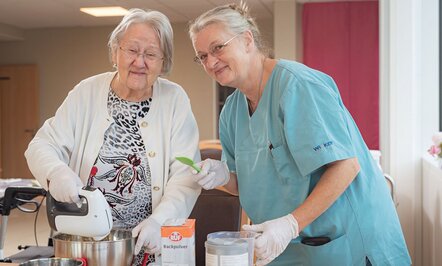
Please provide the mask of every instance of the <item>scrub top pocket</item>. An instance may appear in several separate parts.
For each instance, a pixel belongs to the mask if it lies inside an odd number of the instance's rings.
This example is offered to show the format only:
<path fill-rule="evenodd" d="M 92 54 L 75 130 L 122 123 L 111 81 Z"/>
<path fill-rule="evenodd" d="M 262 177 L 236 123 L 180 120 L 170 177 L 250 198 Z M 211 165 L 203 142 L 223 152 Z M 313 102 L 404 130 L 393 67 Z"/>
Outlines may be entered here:
<path fill-rule="evenodd" d="M 323 266 L 323 265 L 338 266 L 347 266 L 353 265 L 353 260 L 347 237 L 346 235 L 343 235 L 325 244 L 318 246 L 312 246 L 299 243 L 296 244 L 296 251 L 298 254 L 296 261 L 296 265 Z"/>
<path fill-rule="evenodd" d="M 291 154 L 286 145 L 280 145 L 272 149 L 271 150 L 272 157 L 276 169 L 279 175 L 282 179 L 283 183 L 287 184 L 290 183 L 290 179 L 301 176 L 301 175 Z"/>

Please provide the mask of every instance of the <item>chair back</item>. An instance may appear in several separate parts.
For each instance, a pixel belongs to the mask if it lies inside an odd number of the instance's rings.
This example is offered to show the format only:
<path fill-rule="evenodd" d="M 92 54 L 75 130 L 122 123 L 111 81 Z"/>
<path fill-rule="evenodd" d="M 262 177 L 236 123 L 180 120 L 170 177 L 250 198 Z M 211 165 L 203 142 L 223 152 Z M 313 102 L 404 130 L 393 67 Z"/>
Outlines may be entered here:
<path fill-rule="evenodd" d="M 221 144 L 219 140 L 202 140 L 204 141 L 200 141 L 199 146 L 201 154 L 201 160 L 204 160 L 210 158 L 210 159 L 221 160 L 222 148 Z"/>
<path fill-rule="evenodd" d="M 205 266 L 205 248 L 204 244 L 209 233 L 221 231 L 239 231 L 241 223 L 241 208 L 238 196 L 233 195 L 217 189 L 209 190 L 205 190 L 203 189 L 191 213 L 189 218 L 196 219 L 195 245 L 196 259 L 196 266 Z"/>

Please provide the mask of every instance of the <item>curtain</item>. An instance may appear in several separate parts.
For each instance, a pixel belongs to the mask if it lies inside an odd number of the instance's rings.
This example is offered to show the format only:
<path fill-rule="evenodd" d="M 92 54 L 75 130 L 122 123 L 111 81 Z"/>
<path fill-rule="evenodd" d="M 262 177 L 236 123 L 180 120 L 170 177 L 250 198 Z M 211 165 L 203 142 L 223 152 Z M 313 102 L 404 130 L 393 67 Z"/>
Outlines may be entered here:
<path fill-rule="evenodd" d="M 367 145 L 371 149 L 379 149 L 379 38 L 378 1 L 364 1 L 357 2 L 307 3 L 303 5 L 302 25 L 303 35 L 303 63 L 328 74 L 334 79 L 338 86 L 344 103 L 352 115 L 358 126 Z"/>

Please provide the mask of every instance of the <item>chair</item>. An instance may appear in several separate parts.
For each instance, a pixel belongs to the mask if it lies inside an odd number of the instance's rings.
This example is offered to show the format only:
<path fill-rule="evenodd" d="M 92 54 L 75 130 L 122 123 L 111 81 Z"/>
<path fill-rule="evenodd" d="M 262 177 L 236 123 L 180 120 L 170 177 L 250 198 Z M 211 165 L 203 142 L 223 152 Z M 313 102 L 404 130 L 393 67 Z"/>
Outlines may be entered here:
<path fill-rule="evenodd" d="M 199 146 L 201 154 L 201 159 L 204 160 L 208 158 L 212 159 L 221 160 L 222 147 L 220 141 L 218 140 L 204 140 L 200 141 Z"/>
<path fill-rule="evenodd" d="M 48 240 L 48 246 L 23 246 L 21 245 L 17 248 L 22 251 L 7 258 L 4 258 L 4 254 L 3 252 L 9 215 L 13 208 L 17 208 L 21 211 L 27 213 L 38 213 L 43 199 L 39 202 L 33 198 L 40 196 L 46 197 L 46 192 L 43 188 L 39 187 L 15 186 L 10 186 L 5 189 L 2 199 L 1 197 L 0 209 L 2 220 L 1 218 L 0 231 L 0 262 L 10 262 L 19 263 L 33 259 L 42 258 L 48 258 L 54 256 L 54 251 L 52 246 L 49 246 L 51 239 Z"/>
<path fill-rule="evenodd" d="M 233 195 L 217 189 L 211 190 L 202 190 L 200 195 L 189 218 L 196 219 L 195 247 L 196 257 L 196 266 L 205 266 L 205 248 L 204 244 L 207 239 L 207 235 L 210 233 L 220 231 L 239 231 L 241 223 L 241 212 L 242 212 L 238 196 Z"/>
<path fill-rule="evenodd" d="M 399 205 L 396 198 L 396 185 L 393 177 L 385 173 L 384 172 L 384 177 L 386 181 L 389 188 L 392 200 L 396 207 Z M 378 166 L 381 170 L 383 173 L 383 170 L 380 163 L 381 153 L 379 150 L 370 150 L 370 152 L 373 158 Z"/>
<path fill-rule="evenodd" d="M 385 173 L 384 172 L 384 176 L 386 180 L 389 187 L 392 199 L 395 206 L 396 207 L 398 207 L 399 203 L 397 202 L 396 193 L 396 185 L 394 179 L 389 175 Z"/>

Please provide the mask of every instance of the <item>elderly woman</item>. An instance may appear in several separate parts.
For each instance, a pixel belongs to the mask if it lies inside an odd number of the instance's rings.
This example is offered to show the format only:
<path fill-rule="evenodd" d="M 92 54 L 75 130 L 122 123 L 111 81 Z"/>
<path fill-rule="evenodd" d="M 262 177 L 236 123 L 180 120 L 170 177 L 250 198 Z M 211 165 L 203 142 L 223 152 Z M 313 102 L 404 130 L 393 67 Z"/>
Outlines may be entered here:
<path fill-rule="evenodd" d="M 336 85 L 329 76 L 296 62 L 269 58 L 262 44 L 259 31 L 245 6 L 225 5 L 213 9 L 199 16 L 190 26 L 189 32 L 196 55 L 195 61 L 201 64 L 208 75 L 220 83 L 237 89 L 227 100 L 220 116 L 220 138 L 223 149 L 222 162 L 208 159 L 199 164 L 203 171 L 194 174 L 195 180 L 207 190 L 222 185 L 231 192 L 239 194 L 241 204 L 254 224 L 243 228 L 261 233 L 255 242 L 255 252 L 258 259 L 256 265 L 362 265 L 410 265 L 410 259 L 396 212 L 383 176 L 370 154 L 357 127 L 343 103 Z"/>
<path fill-rule="evenodd" d="M 112 33 L 108 43 L 112 60 L 117 71 L 97 75 L 81 81 L 68 95 L 53 117 L 47 120 L 31 142 L 25 154 L 32 173 L 43 186 L 47 188 L 55 199 L 62 202 L 75 202 L 79 200 L 78 187 L 88 184 L 98 188 L 103 192 L 113 212 L 114 227 L 132 229 L 133 235 L 138 236 L 135 250 L 138 260 L 135 264 L 140 264 L 145 253 L 154 254 L 160 250 L 160 226 L 166 219 L 188 217 L 199 194 L 200 188 L 184 166 L 175 160 L 175 156 L 186 156 L 196 160 L 200 159 L 198 147 L 198 130 L 187 95 L 179 85 L 160 77 L 169 73 L 172 66 L 173 40 L 173 32 L 168 18 L 160 12 L 132 9 L 122 20 Z M 153 261 L 152 254 L 148 260 Z"/>

